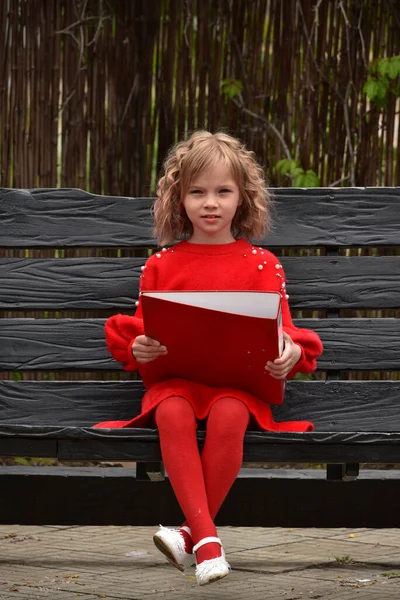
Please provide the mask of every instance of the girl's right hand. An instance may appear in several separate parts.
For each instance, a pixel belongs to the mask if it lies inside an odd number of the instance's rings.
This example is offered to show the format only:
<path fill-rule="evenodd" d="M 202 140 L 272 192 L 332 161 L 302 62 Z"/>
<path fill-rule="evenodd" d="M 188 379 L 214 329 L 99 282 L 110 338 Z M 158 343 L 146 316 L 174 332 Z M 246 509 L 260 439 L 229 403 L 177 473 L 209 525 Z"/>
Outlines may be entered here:
<path fill-rule="evenodd" d="M 147 336 L 143 335 L 140 335 L 136 337 L 132 346 L 132 353 L 135 359 L 139 363 L 146 363 L 154 360 L 160 356 L 167 354 L 167 348 L 161 344 L 157 341 Z"/>

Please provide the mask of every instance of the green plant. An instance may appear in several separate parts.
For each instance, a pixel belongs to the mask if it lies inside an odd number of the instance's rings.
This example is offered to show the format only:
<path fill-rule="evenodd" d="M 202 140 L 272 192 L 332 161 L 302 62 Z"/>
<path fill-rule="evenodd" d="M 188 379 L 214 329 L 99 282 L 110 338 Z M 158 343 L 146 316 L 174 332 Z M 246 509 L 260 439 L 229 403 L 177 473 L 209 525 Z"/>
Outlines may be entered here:
<path fill-rule="evenodd" d="M 52 466 L 54 463 L 55 459 L 49 458 L 38 458 L 28 457 L 30 458 L 22 457 L 15 457 L 14 459 L 14 463 L 18 465 L 25 466 Z"/>
<path fill-rule="evenodd" d="M 320 181 L 315 171 L 309 169 L 306 171 L 302 168 L 296 160 L 289 158 L 284 158 L 276 163 L 275 169 L 280 171 L 282 175 L 287 175 L 292 178 L 293 187 L 300 187 L 307 188 L 320 186 Z"/>
<path fill-rule="evenodd" d="M 334 557 L 336 562 L 340 564 L 350 564 L 354 562 L 354 560 L 348 555 L 340 557 Z"/>
<path fill-rule="evenodd" d="M 276 170 L 280 170 L 282 175 L 288 175 L 292 180 L 293 187 L 300 187 L 307 188 L 320 186 L 320 181 L 316 173 L 312 169 L 304 170 L 297 161 L 291 158 L 289 151 L 286 146 L 287 157 L 281 160 L 275 165 Z M 240 95 L 243 89 L 243 83 L 239 80 L 230 78 L 221 81 L 221 91 L 229 100 L 233 100 L 238 107 L 248 112 L 243 106 L 243 100 Z M 266 123 L 268 123 L 268 127 L 279 137 L 281 143 L 285 145 L 283 138 L 276 128 L 272 124 L 262 117 L 258 116 Z M 237 96 L 241 102 L 234 100 Z M 258 117 L 253 112 L 252 115 Z"/>
<path fill-rule="evenodd" d="M 221 82 L 221 89 L 222 93 L 230 99 L 230 100 L 241 93 L 243 88 L 243 83 L 239 80 L 230 79 L 226 79 Z"/>
<path fill-rule="evenodd" d="M 369 76 L 363 87 L 364 94 L 380 108 L 386 107 L 389 94 L 391 93 L 396 96 L 400 96 L 400 84 L 399 80 L 400 72 L 400 56 L 392 56 L 394 57 L 377 59 L 370 64 L 369 71 Z"/>

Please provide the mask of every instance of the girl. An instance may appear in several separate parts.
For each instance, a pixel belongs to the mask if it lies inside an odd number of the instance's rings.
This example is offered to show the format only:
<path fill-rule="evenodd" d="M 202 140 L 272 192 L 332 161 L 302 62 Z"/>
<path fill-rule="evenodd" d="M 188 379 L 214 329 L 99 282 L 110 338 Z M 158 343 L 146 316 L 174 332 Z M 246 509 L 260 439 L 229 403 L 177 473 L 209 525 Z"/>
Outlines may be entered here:
<path fill-rule="evenodd" d="M 292 377 L 299 371 L 307 373 L 316 369 L 316 358 L 322 353 L 322 343 L 315 332 L 294 327 L 290 313 L 284 273 L 281 265 L 272 253 L 251 245 L 246 239 L 259 238 L 268 230 L 270 199 L 261 167 L 255 161 L 254 154 L 246 149 L 238 140 L 226 134 L 199 131 L 172 148 L 164 164 L 164 175 L 159 181 L 154 209 L 155 234 L 161 245 L 170 244 L 182 236 L 184 240 L 151 256 L 142 268 L 141 291 L 186 290 L 248 290 L 279 291 L 282 297 L 282 307 L 285 348 L 281 357 L 265 365 L 271 376 L 280 379 Z M 226 576 L 230 569 L 214 524 L 214 520 L 241 467 L 244 435 L 248 427 L 271 431 L 312 431 L 313 425 L 309 422 L 274 423 L 269 405 L 246 392 L 234 389 L 213 388 L 187 380 L 174 378 L 149 386 L 143 400 L 141 414 L 132 420 L 100 423 L 95 427 L 129 427 L 156 426 L 159 433 L 162 457 L 174 492 L 187 521 L 178 530 L 162 527 L 154 536 L 155 545 L 177 569 L 182 570 L 196 562 L 196 580 L 202 586 Z M 127 371 L 139 369 L 146 387 L 146 364 L 167 353 L 168 348 L 145 336 L 139 297 L 135 316 L 115 315 L 106 322 L 105 329 L 107 346 L 116 360 L 121 362 Z M 196 435 L 198 421 L 206 419 L 206 435 L 203 451 L 199 453 Z M 213 343 L 213 333 L 209 332 L 209 344 Z M 236 341 L 240 345 L 240 330 Z"/>

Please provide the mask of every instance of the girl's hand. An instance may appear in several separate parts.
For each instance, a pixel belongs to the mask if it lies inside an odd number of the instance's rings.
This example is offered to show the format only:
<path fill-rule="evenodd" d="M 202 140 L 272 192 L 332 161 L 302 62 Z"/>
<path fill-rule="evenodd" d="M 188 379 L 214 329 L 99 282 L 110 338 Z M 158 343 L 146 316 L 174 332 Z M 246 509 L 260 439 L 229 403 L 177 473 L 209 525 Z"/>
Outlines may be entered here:
<path fill-rule="evenodd" d="M 285 344 L 284 350 L 281 356 L 273 361 L 268 361 L 265 366 L 266 370 L 268 370 L 271 376 L 277 379 L 284 379 L 300 359 L 302 352 L 300 346 L 294 343 L 291 337 L 287 333 L 283 332 L 283 336 Z"/>
<path fill-rule="evenodd" d="M 146 363 L 154 360 L 160 356 L 167 354 L 167 348 L 161 344 L 157 341 L 147 336 L 143 335 L 140 335 L 136 337 L 132 346 L 132 353 L 135 359 L 139 363 Z"/>

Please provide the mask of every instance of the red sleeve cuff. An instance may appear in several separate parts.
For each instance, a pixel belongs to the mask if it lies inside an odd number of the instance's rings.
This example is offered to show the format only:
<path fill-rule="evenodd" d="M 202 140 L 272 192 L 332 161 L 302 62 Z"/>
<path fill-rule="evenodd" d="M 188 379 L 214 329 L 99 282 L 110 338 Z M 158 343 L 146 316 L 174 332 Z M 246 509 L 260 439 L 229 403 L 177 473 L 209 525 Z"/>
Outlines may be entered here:
<path fill-rule="evenodd" d="M 105 334 L 107 346 L 114 359 L 121 363 L 125 371 L 134 371 L 138 369 L 138 364 L 132 354 L 132 346 L 137 336 L 143 334 L 143 323 L 142 319 L 125 315 L 118 314 L 111 317 L 105 322 Z"/>
<path fill-rule="evenodd" d="M 127 349 L 127 354 L 128 362 L 123 363 L 123 369 L 126 371 L 135 371 L 137 370 L 139 366 L 137 362 L 132 353 L 132 347 L 134 343 L 135 339 L 134 337 L 128 344 Z"/>

